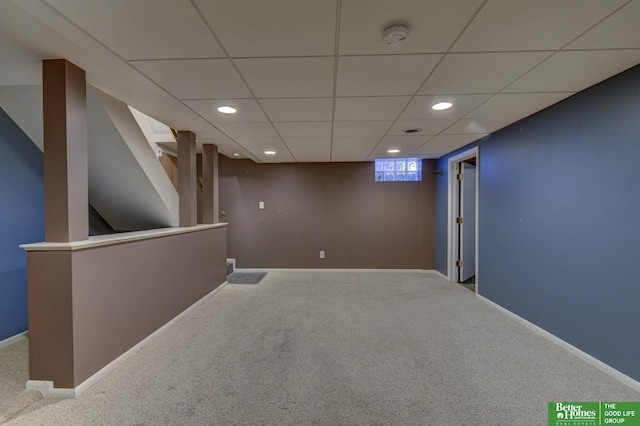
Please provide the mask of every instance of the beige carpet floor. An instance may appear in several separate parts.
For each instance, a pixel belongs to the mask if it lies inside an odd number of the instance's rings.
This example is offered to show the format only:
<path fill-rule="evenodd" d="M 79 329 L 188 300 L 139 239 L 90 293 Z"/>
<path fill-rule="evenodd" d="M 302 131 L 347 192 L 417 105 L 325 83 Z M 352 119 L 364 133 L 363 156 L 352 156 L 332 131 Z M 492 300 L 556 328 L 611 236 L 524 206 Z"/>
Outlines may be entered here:
<path fill-rule="evenodd" d="M 1 350 L 0 422 L 9 425 L 460 425 L 547 425 L 547 403 L 551 401 L 640 401 L 640 394 L 627 387 L 482 302 L 473 293 L 430 272 L 332 272 L 272 271 L 257 285 L 227 285 L 74 400 L 49 400 L 23 390 L 26 379 L 26 340 Z"/>

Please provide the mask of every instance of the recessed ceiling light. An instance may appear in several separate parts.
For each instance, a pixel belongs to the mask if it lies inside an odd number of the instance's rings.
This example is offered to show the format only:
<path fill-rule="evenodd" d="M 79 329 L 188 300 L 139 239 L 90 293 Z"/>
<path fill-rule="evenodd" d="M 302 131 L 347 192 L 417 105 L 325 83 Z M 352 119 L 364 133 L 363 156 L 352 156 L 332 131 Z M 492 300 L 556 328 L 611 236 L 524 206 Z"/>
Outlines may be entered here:
<path fill-rule="evenodd" d="M 234 108 L 230 106 L 221 106 L 217 108 L 218 111 L 225 114 L 232 114 L 236 113 L 237 110 Z"/>
<path fill-rule="evenodd" d="M 440 102 L 432 106 L 432 109 L 435 110 L 444 110 L 448 109 L 452 107 L 452 103 L 448 102 Z"/>
<path fill-rule="evenodd" d="M 422 132 L 423 129 L 419 128 L 409 128 L 402 130 L 402 133 L 407 134 L 413 134 Z"/>
<path fill-rule="evenodd" d="M 267 150 L 263 152 L 267 155 L 275 155 L 276 153 L 276 151 L 272 150 Z"/>
<path fill-rule="evenodd" d="M 399 153 L 401 151 L 398 149 L 389 149 L 387 152 L 391 154 Z"/>
<path fill-rule="evenodd" d="M 235 157 L 239 157 L 241 155 L 238 153 L 233 153 L 234 158 Z"/>

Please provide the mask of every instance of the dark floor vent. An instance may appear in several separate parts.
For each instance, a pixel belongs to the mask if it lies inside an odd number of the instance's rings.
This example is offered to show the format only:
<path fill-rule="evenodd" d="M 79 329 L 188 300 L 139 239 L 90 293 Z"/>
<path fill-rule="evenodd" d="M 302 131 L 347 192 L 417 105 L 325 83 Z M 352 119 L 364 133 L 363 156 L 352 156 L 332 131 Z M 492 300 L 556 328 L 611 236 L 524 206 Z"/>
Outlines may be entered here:
<path fill-rule="evenodd" d="M 227 276 L 227 280 L 229 284 L 259 284 L 260 282 L 267 274 L 266 272 L 234 272 Z"/>

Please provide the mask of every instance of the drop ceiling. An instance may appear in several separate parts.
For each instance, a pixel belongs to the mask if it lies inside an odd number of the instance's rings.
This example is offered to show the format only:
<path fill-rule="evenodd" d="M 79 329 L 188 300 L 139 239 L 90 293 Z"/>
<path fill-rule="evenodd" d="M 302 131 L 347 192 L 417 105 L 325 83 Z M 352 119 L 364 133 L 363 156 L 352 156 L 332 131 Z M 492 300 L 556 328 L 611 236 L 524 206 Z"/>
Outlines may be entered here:
<path fill-rule="evenodd" d="M 384 0 L 170 0 L 17 0 L 0 2 L 0 85 L 39 84 L 39 60 L 45 58 L 65 57 L 86 70 L 89 83 L 175 129 L 195 131 L 199 143 L 216 143 L 223 154 L 263 162 L 303 162 L 362 161 L 388 156 L 387 149 L 401 149 L 400 156 L 439 157 L 562 100 L 586 88 L 640 63 L 640 0 L 583 0 L 576 2 L 549 0 Z M 405 21 L 409 27 L 409 38 L 402 46 L 390 47 L 382 43 L 382 28 L 393 21 Z M 454 107 L 443 111 L 431 110 L 432 104 L 448 100 Z M 236 115 L 219 114 L 217 106 L 235 106 Z M 423 131 L 405 136 L 403 129 L 418 128 Z M 265 155 L 264 150 L 275 150 L 277 155 Z"/>

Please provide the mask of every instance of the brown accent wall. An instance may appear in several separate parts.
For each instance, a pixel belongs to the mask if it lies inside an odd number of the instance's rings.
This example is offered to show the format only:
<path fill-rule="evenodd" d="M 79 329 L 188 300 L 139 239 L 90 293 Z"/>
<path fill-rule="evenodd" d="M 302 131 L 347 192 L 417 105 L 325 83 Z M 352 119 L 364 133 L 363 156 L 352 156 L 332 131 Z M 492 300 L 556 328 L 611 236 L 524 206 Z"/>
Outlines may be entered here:
<path fill-rule="evenodd" d="M 74 388 L 221 284 L 226 281 L 226 226 L 144 240 L 72 251 L 28 251 L 30 347 L 30 380 L 52 380 L 56 388 Z"/>
<path fill-rule="evenodd" d="M 374 182 L 374 162 L 346 163 L 257 164 L 249 160 L 233 160 L 221 155 L 219 159 L 219 173 L 221 221 L 228 222 L 228 256 L 235 259 L 238 268 L 405 268 L 432 269 L 434 265 L 434 220 L 435 160 L 423 160 L 423 182 Z M 265 201 L 265 210 L 258 210 L 259 201 Z M 325 250 L 326 259 L 319 259 L 319 250 Z"/>
<path fill-rule="evenodd" d="M 29 375 L 31 380 L 46 380 L 53 381 L 56 387 L 65 388 L 73 388 L 73 337 L 72 286 L 69 278 L 72 274 L 71 259 L 71 251 L 51 251 L 49 252 L 28 252 L 28 310 L 29 332 Z"/>

